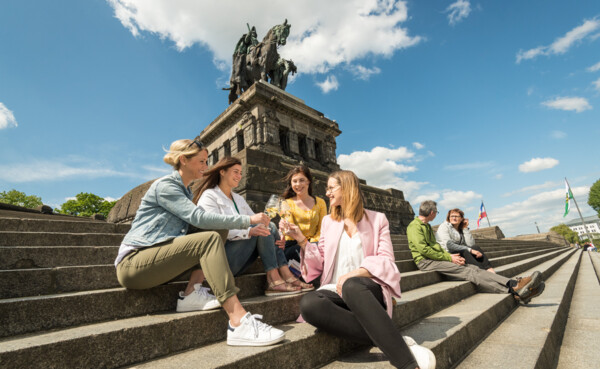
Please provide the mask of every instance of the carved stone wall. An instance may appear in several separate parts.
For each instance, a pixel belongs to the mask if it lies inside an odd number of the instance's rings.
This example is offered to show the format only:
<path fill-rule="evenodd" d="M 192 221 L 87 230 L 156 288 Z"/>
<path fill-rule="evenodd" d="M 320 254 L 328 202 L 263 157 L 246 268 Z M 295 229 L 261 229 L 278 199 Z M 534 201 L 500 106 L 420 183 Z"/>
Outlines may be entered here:
<path fill-rule="evenodd" d="M 290 169 L 301 161 L 310 167 L 314 181 L 313 186 L 314 194 L 328 201 L 325 195 L 326 183 L 329 173 L 340 169 L 336 160 L 336 138 L 341 132 L 336 122 L 327 118 L 321 113 L 309 107 L 300 99 L 272 85 L 258 82 L 246 91 L 218 117 L 201 132 L 200 138 L 209 150 L 209 164 L 212 165 L 225 156 L 232 155 L 240 159 L 243 165 L 243 176 L 239 186 L 234 190 L 242 195 L 256 212 L 263 211 L 265 204 L 271 194 L 281 194 L 284 188 L 282 180 Z M 402 191 L 391 189 L 384 190 L 367 185 L 365 181 L 361 179 L 361 187 L 365 196 L 367 208 L 385 213 L 390 223 L 391 233 L 405 234 L 407 225 L 415 218 L 412 208 L 404 198 Z M 108 222 L 129 222 L 133 219 L 142 197 L 153 181 L 150 181 L 133 189 L 119 200 L 109 215 Z"/>

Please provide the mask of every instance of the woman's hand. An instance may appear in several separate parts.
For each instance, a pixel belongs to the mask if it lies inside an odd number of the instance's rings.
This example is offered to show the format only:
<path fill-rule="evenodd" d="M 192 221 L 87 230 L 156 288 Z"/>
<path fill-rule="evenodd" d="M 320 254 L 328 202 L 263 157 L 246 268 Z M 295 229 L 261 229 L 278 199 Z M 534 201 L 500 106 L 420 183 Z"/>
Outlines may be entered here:
<path fill-rule="evenodd" d="M 250 237 L 259 236 L 268 236 L 271 234 L 269 229 L 261 224 L 254 227 L 251 227 L 248 234 Z"/>
<path fill-rule="evenodd" d="M 281 235 L 280 239 L 275 240 L 275 245 L 279 247 L 279 248 L 283 250 L 285 247 L 286 239 L 285 241 L 285 237 L 282 232 Z"/>
<path fill-rule="evenodd" d="M 268 230 L 270 219 L 268 215 L 264 213 L 257 213 L 251 216 L 250 217 L 250 224 L 263 224 Z"/>
<path fill-rule="evenodd" d="M 301 241 L 305 239 L 305 237 L 302 233 L 297 225 L 288 222 L 289 228 L 287 234 L 289 236 L 293 238 L 297 241 Z"/>
<path fill-rule="evenodd" d="M 342 295 L 342 289 L 343 285 L 347 279 L 352 277 L 354 276 L 352 272 L 348 273 L 339 277 L 337 282 L 336 285 L 336 291 L 341 298 Z"/>
<path fill-rule="evenodd" d="M 464 218 L 463 221 L 463 226 L 464 228 L 468 228 L 469 224 L 469 220 L 468 218 Z"/>
<path fill-rule="evenodd" d="M 480 258 L 482 257 L 482 253 L 474 249 L 471 249 L 471 255 L 472 253 L 475 257 L 476 258 Z"/>

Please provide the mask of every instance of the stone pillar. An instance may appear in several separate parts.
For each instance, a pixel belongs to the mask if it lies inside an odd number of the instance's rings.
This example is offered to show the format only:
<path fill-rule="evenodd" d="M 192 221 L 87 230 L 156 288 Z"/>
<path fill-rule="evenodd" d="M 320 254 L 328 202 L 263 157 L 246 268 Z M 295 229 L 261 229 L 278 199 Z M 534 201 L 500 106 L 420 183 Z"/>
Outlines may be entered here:
<path fill-rule="evenodd" d="M 298 154 L 299 156 L 298 134 L 297 133 L 290 130 L 289 133 L 289 144 L 290 152 L 294 154 Z"/>

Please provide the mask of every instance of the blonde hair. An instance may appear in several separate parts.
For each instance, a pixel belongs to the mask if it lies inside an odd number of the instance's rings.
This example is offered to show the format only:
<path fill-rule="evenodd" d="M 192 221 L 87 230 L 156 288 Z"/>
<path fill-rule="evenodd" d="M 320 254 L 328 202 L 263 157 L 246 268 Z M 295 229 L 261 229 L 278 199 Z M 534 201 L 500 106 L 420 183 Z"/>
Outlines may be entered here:
<path fill-rule="evenodd" d="M 342 192 L 342 201 L 343 207 L 340 205 L 332 207 L 330 209 L 331 218 L 336 221 L 340 221 L 347 218 L 351 220 L 355 223 L 359 222 L 365 214 L 364 205 L 364 197 L 360 189 L 358 177 L 351 171 L 341 170 L 333 173 L 328 177 L 335 179 L 338 183 Z"/>
<path fill-rule="evenodd" d="M 193 144 L 195 140 L 185 139 L 181 139 L 173 142 L 170 146 L 169 150 L 165 150 L 166 152 L 165 156 L 163 157 L 163 161 L 168 164 L 172 166 L 175 170 L 179 170 L 180 166 L 180 160 L 183 155 L 187 158 L 190 158 L 207 149 L 204 147 L 201 149 L 197 144 Z"/>

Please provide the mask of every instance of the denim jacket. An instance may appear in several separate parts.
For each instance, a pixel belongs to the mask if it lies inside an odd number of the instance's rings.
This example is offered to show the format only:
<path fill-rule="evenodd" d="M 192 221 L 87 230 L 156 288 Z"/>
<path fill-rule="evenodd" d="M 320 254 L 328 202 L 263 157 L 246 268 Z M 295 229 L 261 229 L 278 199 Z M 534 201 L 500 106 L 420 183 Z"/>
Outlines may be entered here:
<path fill-rule="evenodd" d="M 150 187 L 142 199 L 140 206 L 132 223 L 131 228 L 123 240 L 122 244 L 141 247 L 154 245 L 187 234 L 188 224 L 204 229 L 242 229 L 250 227 L 250 217 L 246 215 L 224 215 L 205 212 L 201 207 L 197 207 L 191 200 L 192 196 L 190 189 L 185 187 L 180 175 L 176 170 L 172 173 L 156 180 Z"/>

